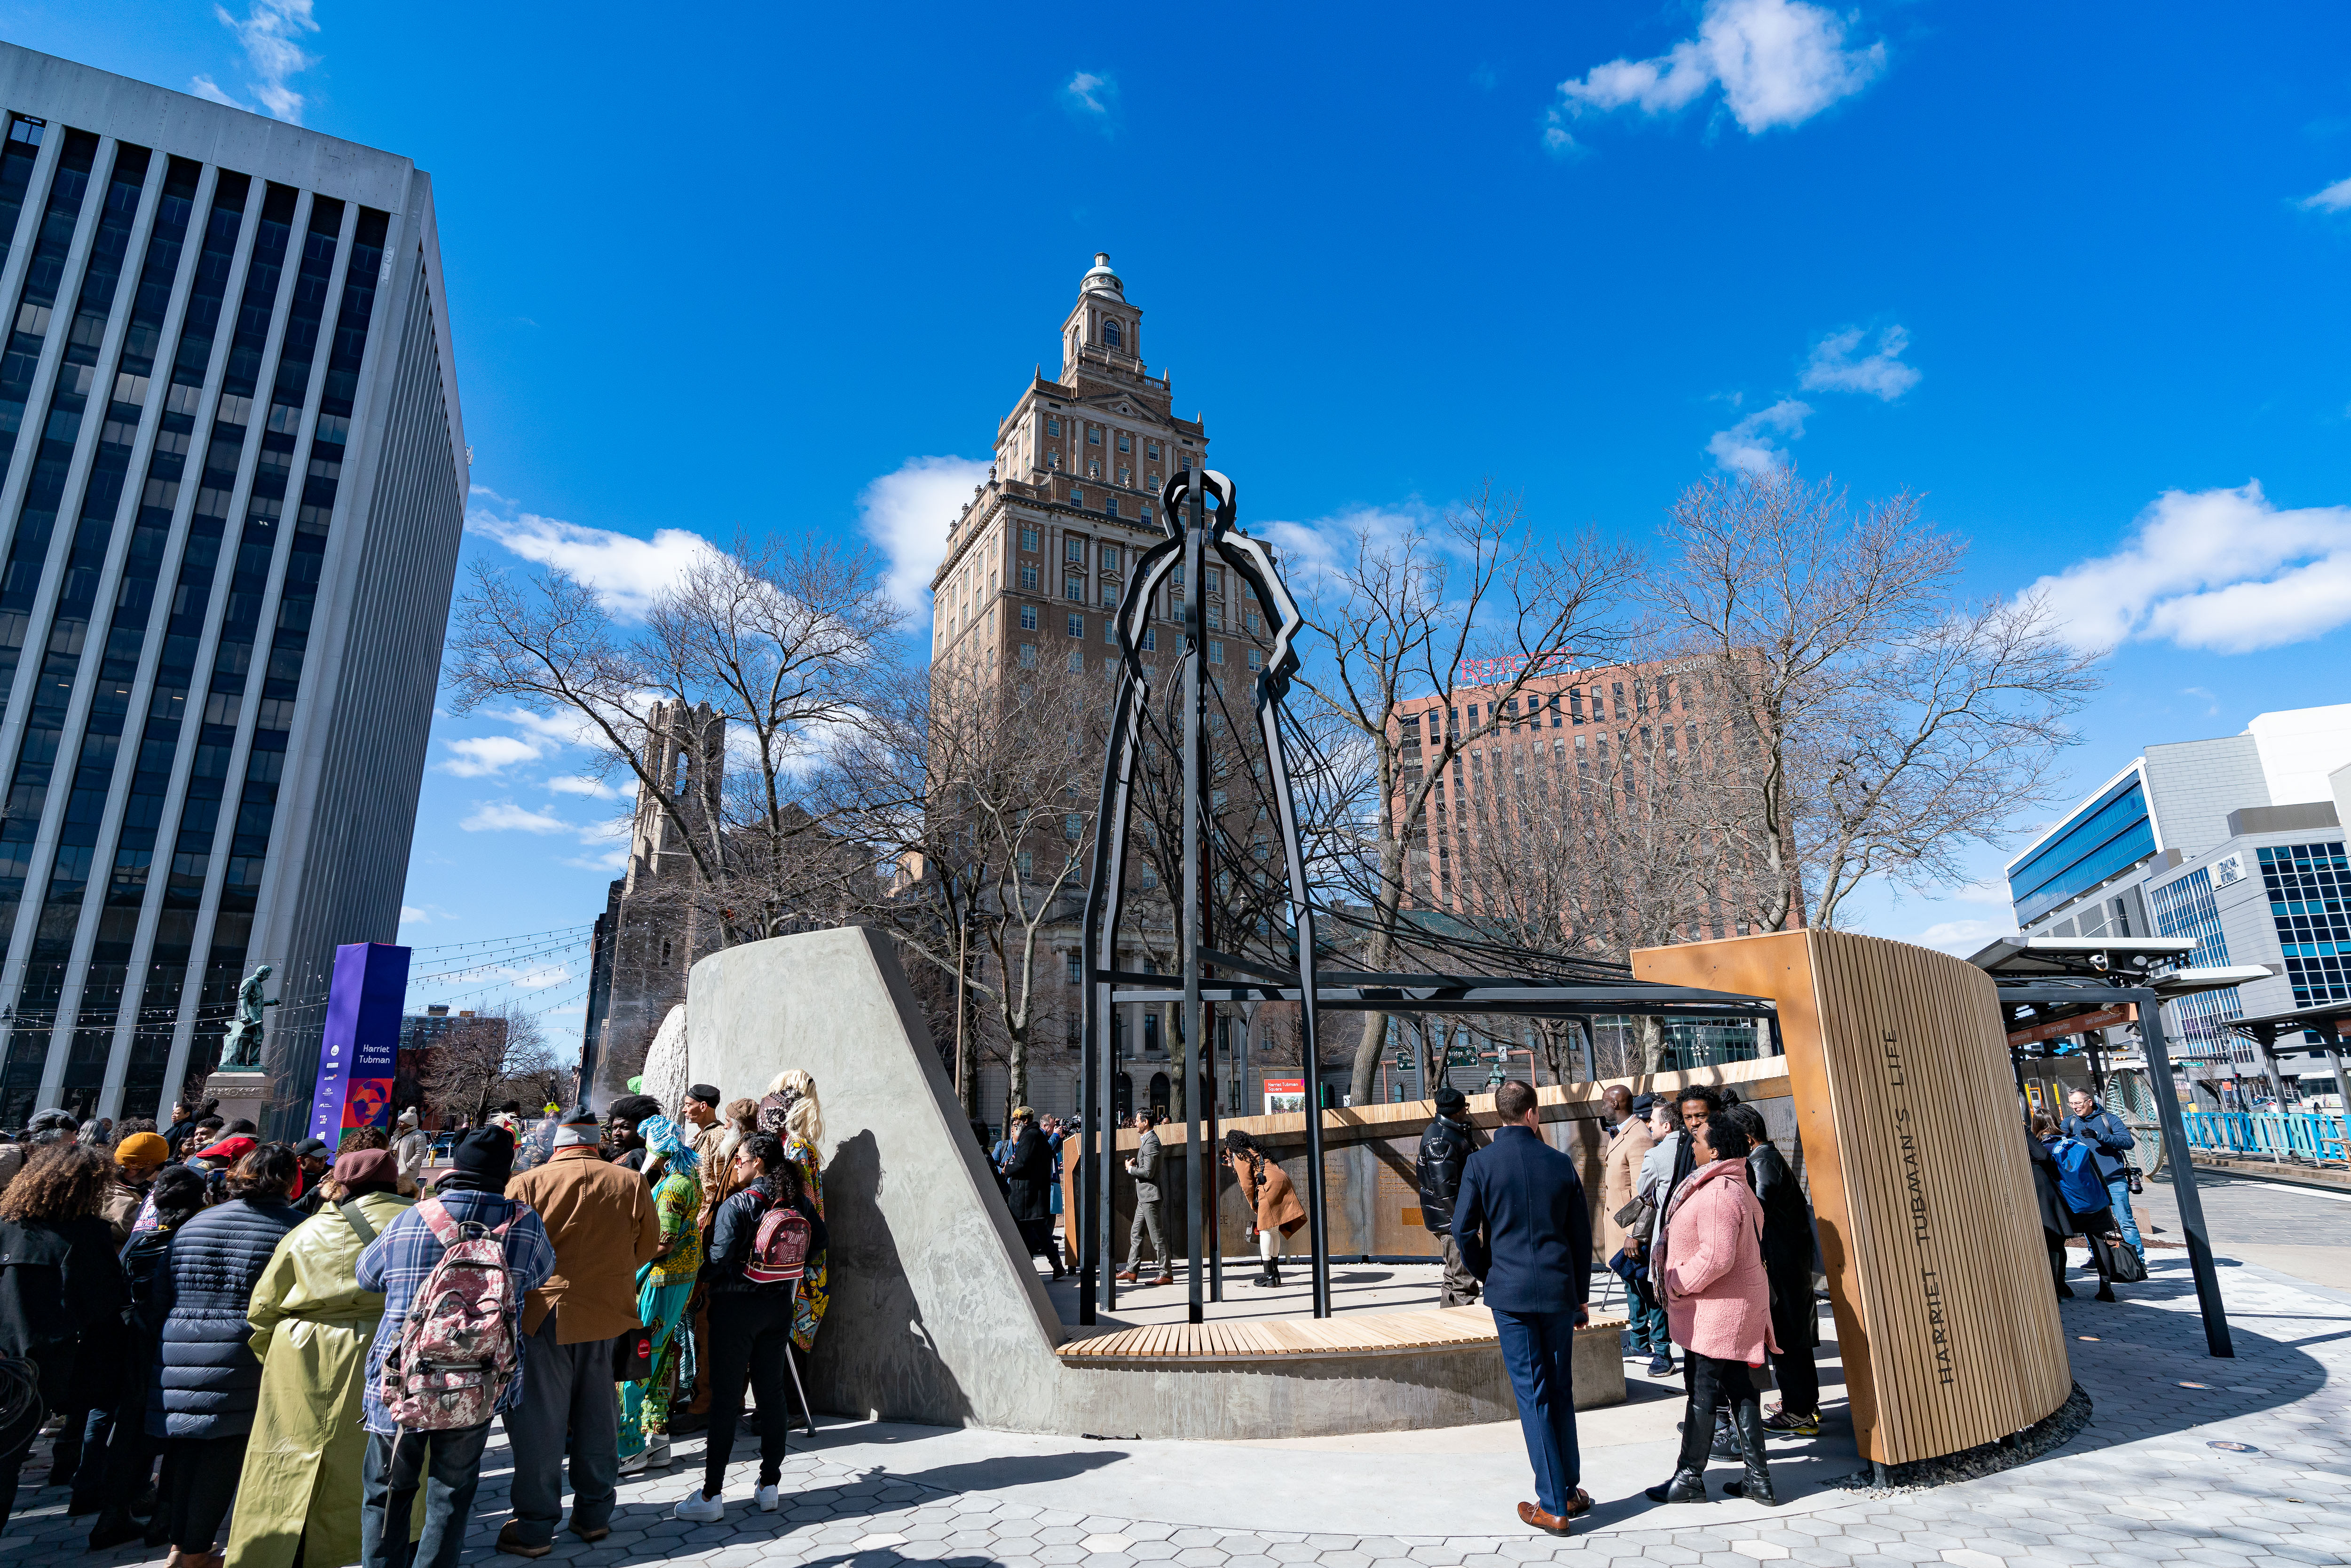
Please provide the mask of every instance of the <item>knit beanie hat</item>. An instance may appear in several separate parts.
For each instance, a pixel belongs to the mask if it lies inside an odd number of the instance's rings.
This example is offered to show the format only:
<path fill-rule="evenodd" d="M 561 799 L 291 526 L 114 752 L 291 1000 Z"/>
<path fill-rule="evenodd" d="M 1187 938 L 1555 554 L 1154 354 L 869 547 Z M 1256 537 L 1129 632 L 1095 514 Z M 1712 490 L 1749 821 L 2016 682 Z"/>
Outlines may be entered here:
<path fill-rule="evenodd" d="M 505 1129 L 494 1126 L 478 1128 L 458 1139 L 452 1153 L 452 1166 L 462 1175 L 502 1182 L 511 1172 L 515 1140 Z"/>

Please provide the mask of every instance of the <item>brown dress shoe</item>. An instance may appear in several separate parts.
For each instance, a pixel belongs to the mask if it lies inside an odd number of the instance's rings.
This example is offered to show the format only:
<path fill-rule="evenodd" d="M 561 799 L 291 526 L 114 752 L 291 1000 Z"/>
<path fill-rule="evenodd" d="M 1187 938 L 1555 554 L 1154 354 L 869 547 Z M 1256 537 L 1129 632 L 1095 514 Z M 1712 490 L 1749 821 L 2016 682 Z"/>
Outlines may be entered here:
<path fill-rule="evenodd" d="M 1518 1505 L 1518 1513 L 1522 1522 L 1535 1529 L 1558 1536 L 1567 1536 L 1572 1527 L 1568 1520 L 1544 1511 L 1535 1502 L 1522 1502 Z"/>
<path fill-rule="evenodd" d="M 548 1555 L 553 1549 L 551 1542 L 534 1543 L 525 1541 L 518 1533 L 518 1521 L 509 1521 L 502 1529 L 495 1543 L 496 1551 L 534 1559 Z"/>
<path fill-rule="evenodd" d="M 1593 1500 L 1584 1490 L 1579 1487 L 1575 1489 L 1565 1516 L 1570 1519 L 1590 1511 L 1593 1506 Z"/>
<path fill-rule="evenodd" d="M 1137 1273 L 1133 1270 L 1126 1270 L 1116 1274 L 1115 1279 L 1120 1282 L 1129 1284 L 1137 1283 Z"/>
<path fill-rule="evenodd" d="M 1151 1282 L 1155 1286 L 1171 1286 L 1176 1282 L 1172 1273 L 1163 1273 Z"/>

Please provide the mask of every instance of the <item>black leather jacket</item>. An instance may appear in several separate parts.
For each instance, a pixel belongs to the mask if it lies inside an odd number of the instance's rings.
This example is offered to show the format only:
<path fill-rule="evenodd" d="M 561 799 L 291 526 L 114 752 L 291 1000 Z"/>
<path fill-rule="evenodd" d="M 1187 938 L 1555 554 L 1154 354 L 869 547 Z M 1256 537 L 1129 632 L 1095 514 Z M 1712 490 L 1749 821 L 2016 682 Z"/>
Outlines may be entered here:
<path fill-rule="evenodd" d="M 1420 1197 L 1423 1223 L 1431 1235 L 1449 1235 L 1456 1201 L 1466 1161 L 1479 1141 L 1469 1124 L 1438 1116 L 1432 1119 L 1424 1133 L 1416 1158 L 1416 1174 Z"/>

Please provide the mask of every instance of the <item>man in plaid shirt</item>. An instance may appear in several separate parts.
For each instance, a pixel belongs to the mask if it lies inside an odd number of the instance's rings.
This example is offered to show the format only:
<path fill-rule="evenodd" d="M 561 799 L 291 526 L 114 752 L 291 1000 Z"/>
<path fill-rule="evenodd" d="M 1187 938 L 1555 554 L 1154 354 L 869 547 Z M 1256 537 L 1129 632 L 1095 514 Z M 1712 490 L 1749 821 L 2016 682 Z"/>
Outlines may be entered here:
<path fill-rule="evenodd" d="M 438 1264 L 445 1249 L 413 1207 L 395 1218 L 360 1257 L 356 1275 L 362 1289 L 384 1292 L 384 1312 L 368 1357 L 363 1396 L 368 1444 L 362 1469 L 361 1550 L 363 1568 L 404 1568 L 413 1497 L 422 1484 L 425 1494 L 425 1518 L 413 1568 L 453 1568 L 460 1553 L 491 1422 L 458 1430 L 401 1433 L 389 1416 L 381 1396 L 381 1366 L 388 1350 L 397 1343 L 413 1298 Z M 504 1128 L 486 1127 L 465 1134 L 453 1151 L 454 1169 L 442 1178 L 437 1199 L 458 1224 L 477 1223 L 492 1231 L 511 1221 L 504 1244 L 516 1312 L 514 1327 L 517 1376 L 501 1396 L 498 1411 L 511 1410 L 522 1397 L 524 1362 L 519 1306 L 525 1294 L 543 1283 L 555 1269 L 555 1252 L 537 1213 L 503 1195 L 515 1151 L 512 1137 Z"/>

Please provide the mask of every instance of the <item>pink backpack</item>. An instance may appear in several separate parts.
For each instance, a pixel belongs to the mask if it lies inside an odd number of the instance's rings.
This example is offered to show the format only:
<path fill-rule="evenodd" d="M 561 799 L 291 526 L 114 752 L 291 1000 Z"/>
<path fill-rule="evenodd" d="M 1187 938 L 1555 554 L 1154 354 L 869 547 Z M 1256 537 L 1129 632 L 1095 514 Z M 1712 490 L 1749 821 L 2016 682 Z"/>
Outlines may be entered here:
<path fill-rule="evenodd" d="M 419 1205 L 415 1212 L 445 1250 L 411 1301 L 397 1339 L 384 1354 L 380 1394 L 390 1418 L 402 1429 L 431 1431 L 461 1429 L 486 1423 L 518 1373 L 512 1316 L 517 1305 L 504 1244 L 514 1219 L 492 1231 L 472 1220 L 459 1224 L 437 1197 Z"/>
<path fill-rule="evenodd" d="M 746 1281 L 763 1284 L 798 1281 L 803 1277 L 814 1233 L 804 1217 L 790 1206 L 771 1203 L 761 1218 L 742 1274 Z"/>

